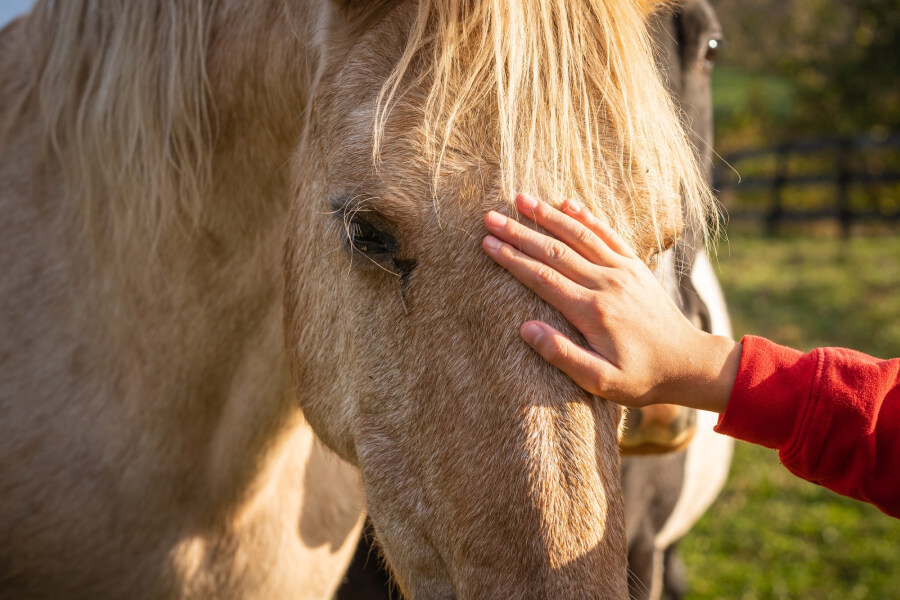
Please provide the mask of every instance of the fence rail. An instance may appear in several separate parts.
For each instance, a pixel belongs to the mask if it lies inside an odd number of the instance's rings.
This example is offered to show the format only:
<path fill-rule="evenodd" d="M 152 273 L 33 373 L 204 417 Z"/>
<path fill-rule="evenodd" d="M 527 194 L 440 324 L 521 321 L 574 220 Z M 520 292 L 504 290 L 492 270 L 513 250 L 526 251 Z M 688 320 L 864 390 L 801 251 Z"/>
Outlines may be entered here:
<path fill-rule="evenodd" d="M 900 223 L 900 204 L 897 191 L 888 187 L 900 184 L 900 132 L 881 137 L 868 136 L 820 138 L 745 150 L 726 154 L 714 172 L 714 187 L 718 190 L 732 221 L 761 220 L 768 232 L 775 233 L 783 223 L 837 220 L 844 235 L 848 236 L 854 223 L 874 221 Z M 787 193 L 788 188 L 833 188 L 830 202 L 814 207 L 796 207 Z M 768 191 L 767 202 L 754 208 L 741 201 L 740 196 Z M 852 201 L 851 195 L 854 188 L 863 190 L 869 199 L 862 208 Z M 807 166 L 799 173 L 790 166 L 797 161 L 807 161 Z M 751 168 L 751 174 L 744 178 L 737 175 L 745 167 Z M 886 193 L 894 200 L 886 207 L 881 199 Z M 770 165 L 758 173 L 760 163 Z"/>

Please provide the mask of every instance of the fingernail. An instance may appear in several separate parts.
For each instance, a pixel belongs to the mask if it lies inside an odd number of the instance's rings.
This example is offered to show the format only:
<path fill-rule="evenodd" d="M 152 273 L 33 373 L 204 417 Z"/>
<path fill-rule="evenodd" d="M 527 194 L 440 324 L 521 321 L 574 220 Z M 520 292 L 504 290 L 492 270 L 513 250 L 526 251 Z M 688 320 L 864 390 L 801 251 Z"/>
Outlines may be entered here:
<path fill-rule="evenodd" d="M 490 211 L 487 216 L 487 220 L 489 224 L 495 226 L 499 227 L 504 226 L 507 220 L 506 217 L 499 213 L 495 211 Z"/>
<path fill-rule="evenodd" d="M 528 210 L 534 210 L 539 205 L 536 199 L 524 193 L 519 195 L 518 199 L 521 207 Z"/>
<path fill-rule="evenodd" d="M 565 208 L 567 212 L 575 214 L 581 211 L 581 206 L 578 202 L 574 200 L 568 199 L 566 202 Z"/>
<path fill-rule="evenodd" d="M 536 345 L 539 341 L 543 334 L 542 328 L 533 323 L 525 323 L 521 328 L 521 335 L 531 346 Z"/>
<path fill-rule="evenodd" d="M 484 238 L 483 242 L 486 248 L 492 251 L 495 251 L 499 249 L 501 244 L 500 240 L 494 237 L 489 235 Z"/>

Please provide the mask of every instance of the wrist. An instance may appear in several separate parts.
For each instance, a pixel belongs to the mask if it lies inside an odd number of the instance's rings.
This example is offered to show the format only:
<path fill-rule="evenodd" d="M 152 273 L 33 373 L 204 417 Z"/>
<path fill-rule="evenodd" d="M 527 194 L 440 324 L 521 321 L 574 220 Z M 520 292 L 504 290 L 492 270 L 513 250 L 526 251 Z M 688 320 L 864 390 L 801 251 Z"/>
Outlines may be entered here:
<path fill-rule="evenodd" d="M 635 402 L 634 407 L 654 404 L 674 404 L 689 408 L 721 413 L 725 410 L 733 387 L 740 361 L 741 345 L 730 338 L 709 334 L 691 326 L 687 333 L 659 363 L 658 374 L 660 378 L 654 389 L 640 402 Z"/>
<path fill-rule="evenodd" d="M 700 355 L 702 365 L 694 385 L 696 390 L 695 403 L 693 407 L 718 413 L 724 412 L 732 391 L 739 367 L 742 348 L 741 344 L 727 337 L 703 333 L 704 338 Z"/>

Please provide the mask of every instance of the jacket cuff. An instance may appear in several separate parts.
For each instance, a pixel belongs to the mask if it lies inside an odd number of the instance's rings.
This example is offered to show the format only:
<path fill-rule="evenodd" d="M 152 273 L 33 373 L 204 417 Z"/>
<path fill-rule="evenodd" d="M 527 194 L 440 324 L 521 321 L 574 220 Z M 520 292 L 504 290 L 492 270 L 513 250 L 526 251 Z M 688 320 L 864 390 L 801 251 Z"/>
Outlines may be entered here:
<path fill-rule="evenodd" d="M 742 352 L 737 375 L 726 409 L 720 416 L 715 431 L 753 443 L 780 450 L 793 439 L 793 435 L 802 420 L 811 397 L 820 351 L 805 354 L 756 336 L 745 336 L 742 340 Z"/>

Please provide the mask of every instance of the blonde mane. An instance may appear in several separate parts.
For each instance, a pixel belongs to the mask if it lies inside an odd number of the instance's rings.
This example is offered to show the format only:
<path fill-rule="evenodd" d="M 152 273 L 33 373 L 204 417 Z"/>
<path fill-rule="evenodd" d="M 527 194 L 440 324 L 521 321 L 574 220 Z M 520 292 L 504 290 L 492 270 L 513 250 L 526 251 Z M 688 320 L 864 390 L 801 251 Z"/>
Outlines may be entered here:
<path fill-rule="evenodd" d="M 435 191 L 455 148 L 474 148 L 486 163 L 499 165 L 499 193 L 509 201 L 519 191 L 532 191 L 554 202 L 574 196 L 604 215 L 632 244 L 652 238 L 659 245 L 681 219 L 705 238 L 708 223 L 715 223 L 715 203 L 697 167 L 688 142 L 655 67 L 645 22 L 648 11 L 661 2 L 624 0 L 419 0 L 417 13 L 400 61 L 379 94 L 374 150 L 377 161 L 388 113 L 401 96 L 412 63 L 423 64 L 430 88 L 420 110 L 425 138 L 432 161 Z M 174 217 L 196 221 L 203 213 L 203 193 L 210 181 L 215 121 L 206 68 L 209 16 L 205 0 L 154 2 L 101 2 L 97 0 L 37 0 L 28 20 L 33 79 L 19 101 L 22 107 L 38 103 L 46 138 L 79 198 L 86 223 L 115 220 L 117 237 L 127 238 L 135 227 L 156 229 Z M 493 148 L 485 157 L 485 134 Z M 683 214 L 667 209 L 682 204 Z"/>
<path fill-rule="evenodd" d="M 556 203 L 567 197 L 578 198 L 608 219 L 629 242 L 652 240 L 661 246 L 683 215 L 659 208 L 682 205 L 685 223 L 705 240 L 710 222 L 715 227 L 715 202 L 699 171 L 687 139 L 655 67 L 650 39 L 645 24 L 648 11 L 662 3 L 622 0 L 422 0 L 402 58 L 379 95 L 375 132 L 376 161 L 389 111 L 403 97 L 405 77 L 413 63 L 427 65 L 424 76 L 431 84 L 422 110 L 426 143 L 432 156 L 435 191 L 443 172 L 452 167 L 453 148 L 466 147 L 465 131 L 492 136 L 500 173 L 499 192 L 509 201 L 520 191 L 535 192 Z M 670 222 L 659 222 L 658 214 Z"/>
<path fill-rule="evenodd" d="M 33 78 L 20 99 L 20 106 L 37 105 L 40 114 L 44 147 L 55 154 L 69 183 L 67 188 L 77 195 L 85 224 L 114 223 L 114 230 L 105 233 L 124 240 L 137 229 L 153 231 L 174 220 L 196 220 L 201 213 L 201 197 L 210 179 L 213 133 L 206 62 L 209 20 L 203 0 L 156 2 L 102 2 L 98 0 L 37 0 L 27 20 Z"/>

